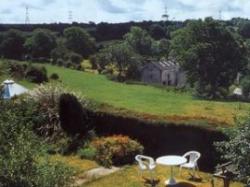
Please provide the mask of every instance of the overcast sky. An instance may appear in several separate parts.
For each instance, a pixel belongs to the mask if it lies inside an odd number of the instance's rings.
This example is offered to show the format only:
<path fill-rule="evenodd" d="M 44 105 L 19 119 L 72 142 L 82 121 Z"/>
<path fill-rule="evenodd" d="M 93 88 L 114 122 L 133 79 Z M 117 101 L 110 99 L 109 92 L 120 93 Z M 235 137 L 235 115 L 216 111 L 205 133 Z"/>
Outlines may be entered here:
<path fill-rule="evenodd" d="M 182 20 L 196 18 L 202 18 L 210 16 L 215 18 L 219 18 L 219 12 L 221 9 L 221 17 L 224 19 L 229 19 L 233 17 L 237 17 L 250 18 L 250 0 L 0 0 L 0 23 L 25 23 L 25 7 L 29 6 L 29 13 L 30 23 L 40 23 L 63 22 L 69 22 L 69 11 L 72 11 L 72 15 L 73 21 L 82 22 L 87 22 L 92 21 L 97 23 L 100 22 L 125 22 L 130 21 L 153 20 L 161 20 L 161 17 L 164 12 L 165 4 L 168 8 L 168 13 L 171 20 Z"/>

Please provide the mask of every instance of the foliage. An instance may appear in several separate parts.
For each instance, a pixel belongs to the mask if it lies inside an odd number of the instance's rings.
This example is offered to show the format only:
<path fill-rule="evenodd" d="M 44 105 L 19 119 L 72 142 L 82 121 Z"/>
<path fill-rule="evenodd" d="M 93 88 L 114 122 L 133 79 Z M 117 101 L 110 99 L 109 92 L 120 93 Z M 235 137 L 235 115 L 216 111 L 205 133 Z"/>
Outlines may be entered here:
<path fill-rule="evenodd" d="M 71 53 L 68 53 L 65 55 L 65 59 L 68 61 L 73 63 L 74 64 L 79 65 L 81 63 L 82 59 L 83 59 L 81 55 L 73 52 L 69 52 Z"/>
<path fill-rule="evenodd" d="M 0 185 L 8 187 L 38 187 L 42 186 L 44 187 L 59 186 L 67 186 L 71 181 L 72 172 L 70 168 L 67 167 L 60 163 L 52 163 L 47 159 L 46 152 L 46 148 L 42 142 L 33 134 L 31 129 L 32 125 L 32 120 L 28 119 L 29 116 L 25 116 L 22 110 L 18 110 L 24 106 L 18 104 L 13 101 L 4 102 L 1 103 L 0 124 L 0 168 L 1 166 L 0 175 Z"/>
<path fill-rule="evenodd" d="M 56 80 L 60 79 L 59 78 L 58 74 L 54 73 L 50 75 L 50 79 Z"/>
<path fill-rule="evenodd" d="M 152 24 L 150 27 L 150 33 L 153 38 L 157 40 L 159 40 L 166 37 L 166 32 L 164 28 L 165 27 L 160 26 L 162 25 L 156 24 Z"/>
<path fill-rule="evenodd" d="M 32 102 L 32 101 L 37 104 L 37 106 L 34 110 L 38 115 L 39 113 L 39 117 L 35 124 L 34 128 L 37 133 L 41 136 L 43 137 L 49 142 L 55 143 L 65 136 L 62 129 L 61 130 L 59 115 L 59 100 L 61 95 L 65 93 L 70 93 L 76 95 L 77 97 L 81 102 L 84 107 L 86 107 L 87 103 L 85 99 L 79 95 L 69 91 L 65 88 L 62 85 L 53 83 L 51 83 L 44 85 L 40 85 L 40 86 L 32 90 L 27 96 L 27 101 Z"/>
<path fill-rule="evenodd" d="M 241 81 L 241 83 L 243 94 L 248 100 L 250 96 L 250 75 L 246 75 Z"/>
<path fill-rule="evenodd" d="M 89 124 L 90 124 L 87 113 L 83 108 L 81 104 L 75 96 L 71 94 L 63 94 L 60 96 L 59 103 L 59 110 L 60 122 L 61 126 L 68 134 L 73 135 L 79 134 L 84 135 L 90 130 Z"/>
<path fill-rule="evenodd" d="M 88 32 L 83 29 L 79 27 L 71 27 L 64 30 L 65 44 L 68 49 L 83 56 L 83 57 L 87 57 L 92 54 L 95 50 L 95 41 L 88 33 Z"/>
<path fill-rule="evenodd" d="M 28 66 L 28 67 L 25 74 L 25 78 L 34 83 L 38 83 L 39 84 L 44 82 L 48 82 L 47 72 L 45 67 Z"/>
<path fill-rule="evenodd" d="M 168 58 L 170 49 L 170 40 L 164 39 L 160 39 L 162 40 L 159 40 L 157 44 L 158 46 L 157 45 L 158 50 L 158 54 L 156 55 L 160 55 L 158 56 Z"/>
<path fill-rule="evenodd" d="M 125 42 L 133 48 L 134 52 L 138 53 L 140 55 L 144 56 L 148 56 L 152 54 L 152 46 L 153 40 L 149 34 L 148 34 L 146 30 L 144 30 L 139 27 L 133 27 L 129 30 L 131 31 L 124 36 Z"/>
<path fill-rule="evenodd" d="M 205 21 L 197 20 L 199 21 L 190 21 L 186 27 L 175 32 L 172 37 L 171 43 L 172 55 L 180 62 L 182 66 L 187 72 L 189 81 L 192 85 L 196 83 L 197 85 L 197 92 L 201 97 L 205 92 L 205 97 L 211 99 L 224 97 L 224 90 L 228 90 L 229 86 L 233 83 L 236 78 L 238 72 L 244 68 L 246 60 L 245 57 L 245 47 L 242 41 L 236 39 L 234 35 L 230 32 L 221 24 L 211 18 L 206 18 Z"/>
<path fill-rule="evenodd" d="M 7 32 L 6 32 L 1 43 L 0 44 L 0 49 L 1 53 L 4 58 L 15 59 L 21 59 L 25 51 L 23 45 L 25 41 L 25 39 L 22 32 L 21 32 L 17 30 L 11 29 Z"/>
<path fill-rule="evenodd" d="M 49 58 L 50 56 L 51 51 L 56 47 L 56 38 L 53 33 L 49 30 L 43 29 L 37 29 L 34 31 L 33 32 L 31 37 L 27 39 L 24 45 L 27 49 L 30 54 L 35 58 L 46 57 L 44 58 Z"/>
<path fill-rule="evenodd" d="M 250 156 L 249 158 L 250 152 L 250 118 L 249 118 L 243 123 L 239 123 L 238 121 L 238 127 L 227 131 L 226 132 L 229 137 L 229 141 L 220 142 L 216 143 L 216 146 L 219 151 L 223 154 L 223 158 L 230 161 L 236 166 L 239 173 L 237 177 L 250 185 Z"/>
<path fill-rule="evenodd" d="M 116 135 L 118 136 L 104 137 L 100 138 L 92 142 L 91 144 L 96 150 L 96 158 L 95 158 L 97 162 L 106 167 L 110 167 L 112 164 L 116 165 L 120 165 L 129 164 L 133 163 L 135 155 L 140 154 L 143 152 L 144 147 L 137 142 L 138 141 L 133 140 L 126 136 Z"/>
<path fill-rule="evenodd" d="M 52 50 L 50 56 L 51 54 L 52 62 L 58 64 L 56 65 L 61 65 L 64 63 L 59 64 L 57 61 L 65 59 L 66 54 L 70 52 L 69 51 L 63 44 L 58 44 L 58 46 Z"/>
<path fill-rule="evenodd" d="M 84 147 L 80 149 L 79 149 L 77 154 L 79 155 L 81 159 L 85 159 L 94 160 L 96 156 L 96 152 L 97 152 L 95 148 L 92 146 L 86 146 Z"/>
<path fill-rule="evenodd" d="M 245 38 L 250 38 L 250 22 L 246 22 L 239 25 L 239 33 Z"/>

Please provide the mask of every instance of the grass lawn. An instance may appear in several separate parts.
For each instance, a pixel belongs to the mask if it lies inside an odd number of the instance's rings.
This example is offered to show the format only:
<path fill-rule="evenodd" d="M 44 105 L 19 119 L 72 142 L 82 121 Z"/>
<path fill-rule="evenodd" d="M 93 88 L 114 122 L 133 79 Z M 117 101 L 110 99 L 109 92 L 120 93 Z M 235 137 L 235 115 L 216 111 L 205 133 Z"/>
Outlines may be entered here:
<path fill-rule="evenodd" d="M 137 167 L 138 166 L 129 166 L 116 173 L 110 175 L 99 179 L 95 180 L 83 185 L 82 187 L 114 187 L 112 186 L 121 187 L 145 187 L 144 182 L 141 176 Z M 179 169 L 175 168 L 175 177 L 178 183 L 179 184 L 175 186 L 182 187 L 211 187 L 211 185 L 212 175 L 205 173 L 200 172 L 199 174 L 201 178 L 201 181 L 197 182 L 191 181 L 187 170 L 183 170 L 180 176 L 179 171 L 178 173 Z M 157 187 L 165 187 L 164 182 L 170 175 L 170 168 L 167 167 L 157 166 L 155 174 L 154 174 L 157 179 L 159 179 L 159 183 L 158 183 Z M 214 186 L 217 187 L 222 187 L 223 185 L 223 181 L 215 178 L 214 182 Z M 240 183 L 236 182 L 232 182 L 229 187 L 243 187 L 244 185 Z M 147 178 L 150 176 L 146 173 L 142 175 Z"/>
<path fill-rule="evenodd" d="M 116 186 L 123 187 L 144 187 L 144 181 L 141 177 L 151 178 L 148 172 L 140 173 L 137 165 L 133 165 L 131 166 L 126 166 L 119 171 L 113 174 L 97 179 L 93 178 L 90 182 L 82 185 L 82 187 L 118 187 Z M 55 161 L 59 161 L 64 163 L 73 168 L 77 171 L 76 176 L 76 180 L 78 179 L 78 175 L 83 177 L 85 172 L 94 168 L 100 167 L 93 161 L 81 159 L 77 156 L 68 156 L 54 155 L 50 158 Z M 198 176 L 202 179 L 197 182 L 188 179 L 190 176 L 188 170 L 183 169 L 180 176 L 179 168 L 175 168 L 174 171 L 176 180 L 180 185 L 177 187 L 211 187 L 212 175 L 207 173 L 199 172 Z M 164 182 L 170 175 L 170 167 L 158 166 L 157 165 L 154 175 L 155 178 L 159 180 L 158 187 L 165 187 Z M 222 180 L 214 179 L 214 183 L 215 187 L 219 187 L 223 186 Z M 244 185 L 238 182 L 233 182 L 229 185 L 232 187 L 243 187 Z"/>
<path fill-rule="evenodd" d="M 77 71 L 50 65 L 46 65 L 49 74 L 53 73 L 57 73 L 63 83 L 73 90 L 82 92 L 85 96 L 98 102 L 108 104 L 118 109 L 124 109 L 144 115 L 148 114 L 152 117 L 157 116 L 163 119 L 184 120 L 198 120 L 202 119 L 229 124 L 233 124 L 235 115 L 242 116 L 249 114 L 250 108 L 250 104 L 246 103 L 232 102 L 223 102 L 199 100 L 194 98 L 188 93 L 181 93 L 158 88 L 151 86 L 122 84 L 108 80 L 105 76 L 96 74 Z"/>
<path fill-rule="evenodd" d="M 60 155 L 56 154 L 58 155 L 52 155 L 51 158 L 52 161 L 57 161 L 62 162 L 73 168 L 76 172 L 81 174 L 86 171 L 91 169 L 99 167 L 97 163 L 93 161 L 82 159 L 81 159 L 77 156 L 64 156 Z"/>

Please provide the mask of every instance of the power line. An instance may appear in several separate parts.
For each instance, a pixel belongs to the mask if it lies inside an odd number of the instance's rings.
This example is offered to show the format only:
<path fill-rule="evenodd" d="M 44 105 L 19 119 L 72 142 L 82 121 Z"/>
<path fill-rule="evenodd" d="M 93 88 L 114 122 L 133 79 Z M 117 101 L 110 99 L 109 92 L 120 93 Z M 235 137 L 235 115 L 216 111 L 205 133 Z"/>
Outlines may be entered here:
<path fill-rule="evenodd" d="M 30 23 L 29 12 L 29 7 L 27 6 L 25 6 L 25 12 L 26 10 L 25 17 L 25 24 L 29 24 Z"/>

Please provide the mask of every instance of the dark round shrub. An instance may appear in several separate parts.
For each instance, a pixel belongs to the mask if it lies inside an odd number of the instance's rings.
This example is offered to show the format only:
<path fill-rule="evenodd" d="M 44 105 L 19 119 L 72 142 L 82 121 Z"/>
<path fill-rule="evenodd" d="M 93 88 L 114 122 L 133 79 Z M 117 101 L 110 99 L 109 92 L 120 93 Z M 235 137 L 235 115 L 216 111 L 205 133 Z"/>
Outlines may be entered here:
<path fill-rule="evenodd" d="M 48 82 L 47 72 L 45 68 L 44 67 L 40 68 L 38 67 L 30 66 L 27 71 L 25 76 L 26 78 L 27 79 L 32 82 L 34 83 L 38 83 L 39 84 L 44 82 Z"/>
<path fill-rule="evenodd" d="M 59 78 L 58 74 L 56 73 L 52 73 L 50 77 L 50 79 L 54 80 L 58 80 Z"/>
<path fill-rule="evenodd" d="M 59 103 L 59 113 L 61 126 L 68 134 L 72 135 L 79 134 L 83 134 L 83 135 L 87 133 L 89 129 L 89 121 L 87 113 L 83 108 L 81 104 L 74 95 L 70 94 L 63 94 L 60 96 Z"/>

